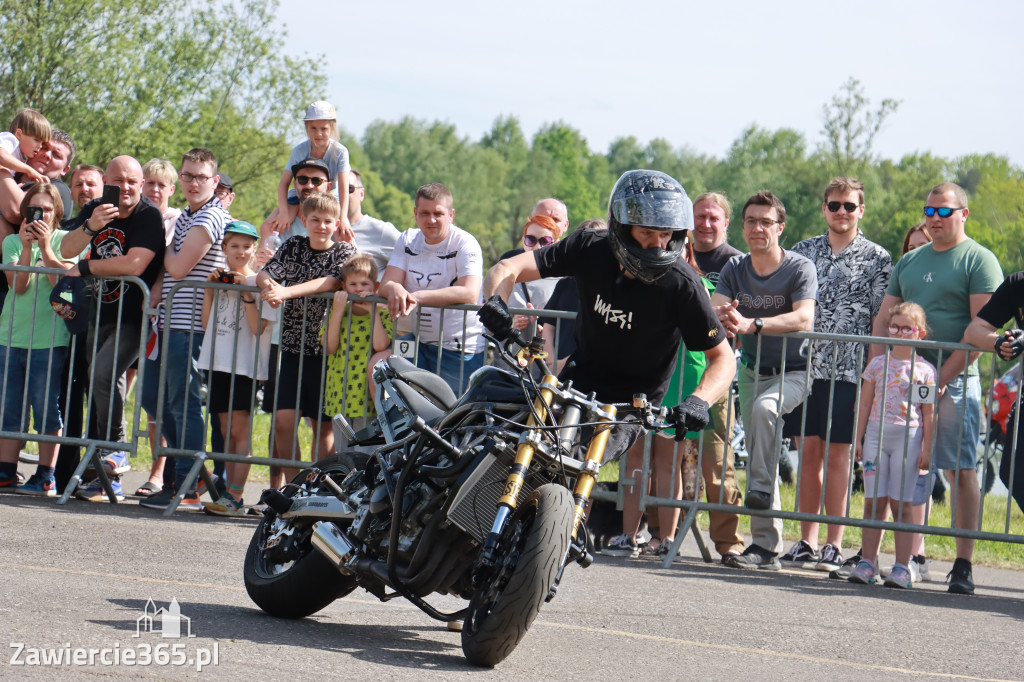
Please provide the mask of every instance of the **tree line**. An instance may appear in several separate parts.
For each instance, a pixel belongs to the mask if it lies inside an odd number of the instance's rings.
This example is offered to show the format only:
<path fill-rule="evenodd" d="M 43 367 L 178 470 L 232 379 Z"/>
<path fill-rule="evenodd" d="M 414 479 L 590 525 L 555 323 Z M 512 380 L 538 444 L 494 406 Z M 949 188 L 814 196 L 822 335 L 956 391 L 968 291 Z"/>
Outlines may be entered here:
<path fill-rule="evenodd" d="M 459 133 L 454 123 L 405 117 L 397 121 L 376 120 L 358 136 L 341 128 L 341 141 L 350 149 L 353 166 L 362 172 L 367 193 L 364 211 L 406 229 L 412 225 L 412 198 L 420 185 L 437 180 L 454 191 L 457 225 L 477 235 L 490 262 L 517 243 L 526 217 L 537 199 L 554 195 L 567 203 L 571 225 L 607 214 L 607 196 L 620 173 L 633 168 L 659 169 L 680 180 L 692 198 L 706 190 L 722 191 L 738 206 L 760 188 L 772 189 L 788 207 L 784 246 L 824 231 L 821 191 L 834 175 L 852 175 L 865 182 L 867 211 L 861 225 L 866 235 L 898 257 L 905 229 L 920 221 L 927 188 L 946 180 L 963 185 L 971 199 L 967 233 L 995 252 L 1006 272 L 1024 269 L 1024 172 L 1003 156 L 990 154 L 946 158 L 914 151 L 897 160 L 879 158 L 872 145 L 887 119 L 898 114 L 899 102 L 888 98 L 874 107 L 858 81 L 850 78 L 822 108 L 822 130 L 814 140 L 789 127 L 772 130 L 753 125 L 742 131 L 722 158 L 657 139 L 645 143 L 629 135 L 615 139 L 605 151 L 592 150 L 581 132 L 565 121 L 549 122 L 528 138 L 515 115 L 501 115 L 477 141 Z M 154 156 L 177 162 L 192 145 L 211 148 L 235 184 L 237 196 L 232 213 L 257 224 L 274 209 L 276 186 L 292 145 L 302 137 L 301 112 L 310 101 L 324 98 L 327 84 L 318 59 L 285 55 L 275 0 L 172 4 L 149 0 L 41 0 L 31 3 L 0 0 L 0 117 L 8 122 L 23 105 L 39 109 L 57 126 L 69 130 L 80 148 L 76 162 L 102 164 L 116 154 L 133 154 L 143 163 Z M 729 234 L 729 241 L 743 250 L 738 221 Z M 344 113 L 345 102 L 333 102 Z"/>

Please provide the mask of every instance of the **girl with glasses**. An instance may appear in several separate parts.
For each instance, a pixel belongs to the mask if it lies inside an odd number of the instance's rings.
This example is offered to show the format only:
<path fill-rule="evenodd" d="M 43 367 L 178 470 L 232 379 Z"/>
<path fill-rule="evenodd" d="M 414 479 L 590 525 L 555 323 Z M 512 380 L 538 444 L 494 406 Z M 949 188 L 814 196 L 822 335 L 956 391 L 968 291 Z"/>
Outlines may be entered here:
<path fill-rule="evenodd" d="M 912 346 L 894 345 L 889 352 L 873 357 L 864 372 L 855 443 L 857 461 L 863 461 L 865 502 L 864 517 L 883 521 L 888 519 L 890 509 L 898 520 L 909 522 L 912 518 L 912 509 L 920 471 L 930 467 L 931 435 L 934 404 L 915 399 L 915 394 L 936 394 L 936 371 L 933 365 L 915 354 Z M 926 337 L 927 329 L 924 310 L 917 304 L 904 302 L 890 309 L 889 337 L 915 341 Z M 877 559 L 882 539 L 882 529 L 863 528 L 862 559 L 847 579 L 851 582 L 874 585 L 878 577 Z M 909 566 L 914 538 L 912 533 L 896 531 L 895 535 L 896 563 L 885 580 L 885 586 L 907 589 L 913 584 Z"/>

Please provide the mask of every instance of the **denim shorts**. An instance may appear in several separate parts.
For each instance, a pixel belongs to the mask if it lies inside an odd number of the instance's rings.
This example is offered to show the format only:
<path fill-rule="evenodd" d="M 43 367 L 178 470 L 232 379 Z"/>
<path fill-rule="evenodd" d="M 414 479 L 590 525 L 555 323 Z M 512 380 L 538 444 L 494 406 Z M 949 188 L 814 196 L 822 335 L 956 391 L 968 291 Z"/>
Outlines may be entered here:
<path fill-rule="evenodd" d="M 944 393 L 938 402 L 936 413 L 937 424 L 934 440 L 933 463 L 938 470 L 947 471 L 959 469 L 974 469 L 976 465 L 976 452 L 980 437 L 981 407 L 981 384 L 978 376 L 970 376 L 965 379 L 963 375 L 959 375 L 949 382 Z"/>
<path fill-rule="evenodd" d="M 37 349 L 33 350 L 0 346 L 0 378 L 5 379 L 2 404 L 3 412 L 0 422 L 4 431 L 21 432 L 27 423 L 27 410 L 31 406 L 34 428 L 39 433 L 53 433 L 63 428 L 59 403 L 62 376 L 67 350 L 66 346 L 49 349 Z M 27 400 L 25 394 L 27 384 Z"/>

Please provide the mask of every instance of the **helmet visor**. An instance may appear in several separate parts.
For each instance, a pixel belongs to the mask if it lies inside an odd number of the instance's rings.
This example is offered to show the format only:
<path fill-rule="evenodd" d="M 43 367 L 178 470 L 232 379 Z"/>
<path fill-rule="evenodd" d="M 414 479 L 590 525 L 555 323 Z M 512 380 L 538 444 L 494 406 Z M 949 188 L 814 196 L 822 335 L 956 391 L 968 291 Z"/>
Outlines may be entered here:
<path fill-rule="evenodd" d="M 692 204 L 686 195 L 673 188 L 673 191 L 649 190 L 635 195 L 613 200 L 610 207 L 612 218 L 621 224 L 643 226 L 651 228 L 667 230 L 693 230 L 693 215 Z"/>

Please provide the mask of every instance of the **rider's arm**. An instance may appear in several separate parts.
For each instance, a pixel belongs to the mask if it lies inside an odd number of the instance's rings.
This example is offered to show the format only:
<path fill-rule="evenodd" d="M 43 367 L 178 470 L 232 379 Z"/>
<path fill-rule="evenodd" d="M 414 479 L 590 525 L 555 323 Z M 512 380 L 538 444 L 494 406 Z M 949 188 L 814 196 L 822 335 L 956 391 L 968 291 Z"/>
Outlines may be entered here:
<path fill-rule="evenodd" d="M 483 296 L 485 300 L 496 294 L 507 302 L 515 283 L 535 280 L 540 278 L 535 256 L 535 252 L 525 252 L 511 258 L 500 261 L 487 271 L 483 285 Z"/>

